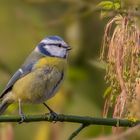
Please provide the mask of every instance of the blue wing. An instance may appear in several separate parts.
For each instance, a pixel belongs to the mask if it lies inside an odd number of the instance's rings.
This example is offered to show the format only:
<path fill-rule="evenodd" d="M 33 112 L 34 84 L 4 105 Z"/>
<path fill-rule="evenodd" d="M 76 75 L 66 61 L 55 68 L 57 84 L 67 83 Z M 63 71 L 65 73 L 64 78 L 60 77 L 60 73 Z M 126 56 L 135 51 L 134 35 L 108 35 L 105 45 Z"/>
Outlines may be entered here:
<path fill-rule="evenodd" d="M 5 88 L 2 92 L 0 96 L 0 98 L 4 98 L 2 97 L 11 90 L 14 84 L 17 80 L 31 72 L 33 67 L 34 63 L 31 63 L 27 65 L 25 66 L 26 65 L 21 66 L 23 67 L 21 68 L 17 71 L 16 72 L 9 81 Z"/>

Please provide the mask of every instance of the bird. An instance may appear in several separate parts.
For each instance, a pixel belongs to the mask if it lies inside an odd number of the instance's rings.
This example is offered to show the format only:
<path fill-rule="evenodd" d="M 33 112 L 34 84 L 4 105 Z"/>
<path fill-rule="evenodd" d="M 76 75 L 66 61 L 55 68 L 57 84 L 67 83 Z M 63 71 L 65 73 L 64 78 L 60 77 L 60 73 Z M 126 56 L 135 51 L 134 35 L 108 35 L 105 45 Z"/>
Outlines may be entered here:
<path fill-rule="evenodd" d="M 65 75 L 65 71 L 67 66 L 67 60 L 69 52 L 71 48 L 61 37 L 54 35 L 55 36 L 50 36 L 46 37 L 40 42 L 26 59 L 24 63 L 21 66 L 15 73 L 11 78 L 2 92 L 0 96 L 1 103 L 0 106 L 0 115 L 4 113 L 4 112 L 8 107 L 10 105 L 15 102 L 18 102 L 19 114 L 21 118 L 20 123 L 21 123 L 25 120 L 25 116 L 22 110 L 22 104 L 26 103 L 39 104 L 43 104 L 47 107 L 50 112 L 51 113 L 57 115 L 45 102 L 46 101 L 51 98 L 56 94 L 62 83 Z"/>

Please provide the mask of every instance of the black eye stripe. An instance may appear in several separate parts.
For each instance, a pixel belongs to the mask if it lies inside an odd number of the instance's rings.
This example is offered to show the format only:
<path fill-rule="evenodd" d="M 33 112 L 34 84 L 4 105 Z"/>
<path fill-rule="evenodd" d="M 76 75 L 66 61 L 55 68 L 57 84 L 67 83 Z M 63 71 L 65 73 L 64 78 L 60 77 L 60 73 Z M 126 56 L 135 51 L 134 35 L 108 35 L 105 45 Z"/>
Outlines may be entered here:
<path fill-rule="evenodd" d="M 45 45 L 56 45 L 58 44 L 52 43 L 48 43 Z"/>
<path fill-rule="evenodd" d="M 57 46 L 61 48 L 68 48 L 70 46 L 64 46 L 60 43 L 48 43 L 46 44 L 42 42 L 38 44 L 39 47 L 43 47 L 47 45 L 53 46 Z"/>

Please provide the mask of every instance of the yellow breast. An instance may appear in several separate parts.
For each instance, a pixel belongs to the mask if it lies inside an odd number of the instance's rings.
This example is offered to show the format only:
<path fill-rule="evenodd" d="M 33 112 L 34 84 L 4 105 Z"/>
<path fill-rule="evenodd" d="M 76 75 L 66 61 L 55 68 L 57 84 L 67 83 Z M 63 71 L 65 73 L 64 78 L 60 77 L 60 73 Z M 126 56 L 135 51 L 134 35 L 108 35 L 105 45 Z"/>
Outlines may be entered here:
<path fill-rule="evenodd" d="M 39 60 L 35 65 L 34 68 L 37 69 L 35 68 L 40 68 L 48 66 L 53 67 L 57 67 L 57 69 L 61 71 L 65 69 L 67 61 L 66 59 L 54 57 L 50 57 L 46 56 L 48 57 L 44 57 Z"/>
<path fill-rule="evenodd" d="M 66 65 L 66 61 L 65 59 L 48 57 L 44 57 L 37 62 L 34 67 L 34 70 L 30 73 L 18 80 L 13 87 L 13 96 L 14 100 L 18 100 L 20 97 L 21 101 L 37 102 L 45 96 L 44 93 L 49 94 L 55 86 L 60 81 L 62 77 L 61 77 Z M 51 72 L 47 73 L 47 75 L 46 75 L 44 70 L 47 70 L 49 66 L 50 69 L 51 67 Z M 49 93 L 46 93 L 47 92 Z"/>

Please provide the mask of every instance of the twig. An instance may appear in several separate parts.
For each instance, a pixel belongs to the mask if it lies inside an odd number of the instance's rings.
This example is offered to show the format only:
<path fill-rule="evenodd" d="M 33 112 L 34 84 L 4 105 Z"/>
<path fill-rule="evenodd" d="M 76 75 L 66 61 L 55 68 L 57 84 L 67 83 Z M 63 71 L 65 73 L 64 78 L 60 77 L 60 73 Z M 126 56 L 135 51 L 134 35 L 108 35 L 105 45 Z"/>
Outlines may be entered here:
<path fill-rule="evenodd" d="M 26 115 L 25 118 L 24 122 L 38 122 L 43 121 L 54 122 L 52 121 L 59 122 L 70 122 L 83 124 L 96 125 L 102 125 L 109 126 L 126 127 L 132 127 L 137 125 L 140 124 L 140 120 L 134 121 L 132 121 L 127 119 L 123 119 L 107 118 L 100 118 L 84 116 L 67 115 L 60 114 L 59 113 L 57 117 L 52 116 L 54 115 L 47 114 L 43 114 L 45 115 Z M 19 122 L 21 120 L 20 116 L 12 116 L 3 115 L 1 116 L 0 117 L 0 122 Z M 119 122 L 119 126 L 118 126 L 118 122 Z"/>
<path fill-rule="evenodd" d="M 87 126 L 89 125 L 86 124 L 81 124 L 81 126 L 72 133 L 68 139 L 69 140 L 73 140 L 73 138 L 77 136 L 81 131 L 82 130 Z"/>

